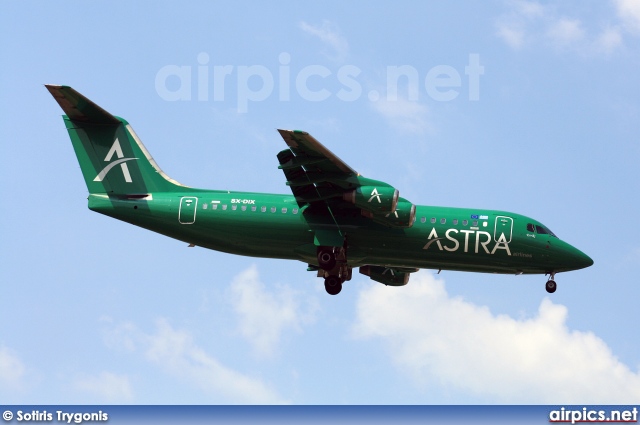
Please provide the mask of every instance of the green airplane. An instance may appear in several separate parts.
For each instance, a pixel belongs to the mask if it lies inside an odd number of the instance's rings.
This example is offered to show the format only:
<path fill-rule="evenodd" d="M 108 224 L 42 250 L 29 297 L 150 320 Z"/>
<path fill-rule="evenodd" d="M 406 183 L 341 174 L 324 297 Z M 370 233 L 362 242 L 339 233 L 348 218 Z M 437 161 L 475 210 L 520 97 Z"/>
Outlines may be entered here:
<path fill-rule="evenodd" d="M 363 177 L 310 135 L 304 131 L 278 130 L 288 147 L 276 155 L 293 195 L 271 194 L 198 189 L 185 186 L 172 179 L 161 170 L 126 120 L 112 115 L 71 87 L 56 85 L 45 85 L 65 113 L 63 117 L 89 192 L 88 209 L 197 246 L 238 255 L 295 260 L 309 264 L 307 269 L 323 278 L 326 292 L 335 296 L 351 278 L 354 266 L 375 281 L 392 286 L 407 285 L 410 274 L 422 268 L 444 270 L 509 274 L 544 274 L 549 276 L 545 286 L 548 293 L 556 291 L 555 273 L 590 267 L 594 263 L 587 255 L 562 240 L 537 220 L 521 215 L 503 211 L 426 206 L 418 206 L 399 196 L 399 191 L 387 183 Z"/>

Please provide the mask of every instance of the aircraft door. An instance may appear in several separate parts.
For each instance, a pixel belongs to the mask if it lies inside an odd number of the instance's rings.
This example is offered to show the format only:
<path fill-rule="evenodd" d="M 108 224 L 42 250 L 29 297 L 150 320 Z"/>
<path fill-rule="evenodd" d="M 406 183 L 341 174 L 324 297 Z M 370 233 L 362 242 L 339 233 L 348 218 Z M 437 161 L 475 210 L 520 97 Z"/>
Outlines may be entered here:
<path fill-rule="evenodd" d="M 178 217 L 180 224 L 192 224 L 195 222 L 197 207 L 198 199 L 195 197 L 181 197 Z"/>
<path fill-rule="evenodd" d="M 497 216 L 495 221 L 494 240 L 497 243 L 504 233 L 504 239 L 506 243 L 510 243 L 512 238 L 513 222 L 513 218 L 505 216 Z"/>

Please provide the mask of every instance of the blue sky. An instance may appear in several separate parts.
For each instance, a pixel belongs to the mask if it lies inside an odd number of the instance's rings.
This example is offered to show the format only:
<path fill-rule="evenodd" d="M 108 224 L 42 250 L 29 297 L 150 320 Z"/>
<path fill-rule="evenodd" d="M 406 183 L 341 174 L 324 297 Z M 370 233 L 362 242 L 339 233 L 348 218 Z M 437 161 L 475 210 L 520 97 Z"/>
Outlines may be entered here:
<path fill-rule="evenodd" d="M 3 57 L 0 135 L 4 154 L 0 175 L 3 218 L 1 225 L 0 396 L 5 403 L 224 403 L 363 404 L 514 403 L 637 403 L 640 398 L 639 290 L 636 266 L 640 257 L 635 215 L 639 208 L 640 60 L 640 1 L 633 0 L 567 2 L 505 1 L 481 2 L 400 2 L 386 8 L 367 2 L 264 3 L 174 2 L 5 2 L 0 17 L 0 51 Z M 390 183 L 416 204 L 501 209 L 535 217 L 596 261 L 590 269 L 557 275 L 558 291 L 550 296 L 544 290 L 545 276 L 510 276 L 421 271 L 403 288 L 388 288 L 357 274 L 337 298 L 326 295 L 321 282 L 302 263 L 241 257 L 195 248 L 86 210 L 87 192 L 57 105 L 42 85 L 46 83 L 70 85 L 112 113 L 127 118 L 165 173 L 189 186 L 232 190 L 288 193 L 275 155 L 285 147 L 275 128 L 305 129 L 363 175 Z"/>

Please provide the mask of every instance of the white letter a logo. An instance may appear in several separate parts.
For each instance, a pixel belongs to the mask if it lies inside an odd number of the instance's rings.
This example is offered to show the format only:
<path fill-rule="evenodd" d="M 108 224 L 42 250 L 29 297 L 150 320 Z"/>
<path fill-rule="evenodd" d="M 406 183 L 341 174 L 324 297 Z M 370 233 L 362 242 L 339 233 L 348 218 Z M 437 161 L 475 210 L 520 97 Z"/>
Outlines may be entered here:
<path fill-rule="evenodd" d="M 115 154 L 118 159 L 115 161 L 108 164 L 93 180 L 97 182 L 101 182 L 109 171 L 114 167 L 119 164 L 122 170 L 124 178 L 127 183 L 131 183 L 132 181 L 128 168 L 126 161 L 135 160 L 139 158 L 123 158 L 124 156 L 118 139 L 116 138 L 112 146 L 105 157 L 105 161 L 109 162 Z"/>
<path fill-rule="evenodd" d="M 381 200 L 379 192 L 378 193 L 377 188 L 374 188 L 372 192 L 371 191 L 371 196 L 369 200 L 368 199 L 369 204 L 375 198 L 377 199 L 378 203 L 381 203 Z"/>

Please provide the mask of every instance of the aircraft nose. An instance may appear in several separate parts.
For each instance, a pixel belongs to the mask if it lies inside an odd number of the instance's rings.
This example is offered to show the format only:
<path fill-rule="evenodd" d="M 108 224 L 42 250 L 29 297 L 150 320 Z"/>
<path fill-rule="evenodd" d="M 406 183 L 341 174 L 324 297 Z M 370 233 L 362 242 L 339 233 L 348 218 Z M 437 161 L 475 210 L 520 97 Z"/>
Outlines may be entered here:
<path fill-rule="evenodd" d="M 576 262 L 578 263 L 579 267 L 580 268 L 584 268 L 592 266 L 594 262 L 589 256 L 580 251 Z"/>
<path fill-rule="evenodd" d="M 572 270 L 576 270 L 581 269 L 592 266 L 594 262 L 590 257 L 581 251 L 574 247 L 568 244 L 568 250 L 567 254 L 568 260 L 569 265 Z"/>

